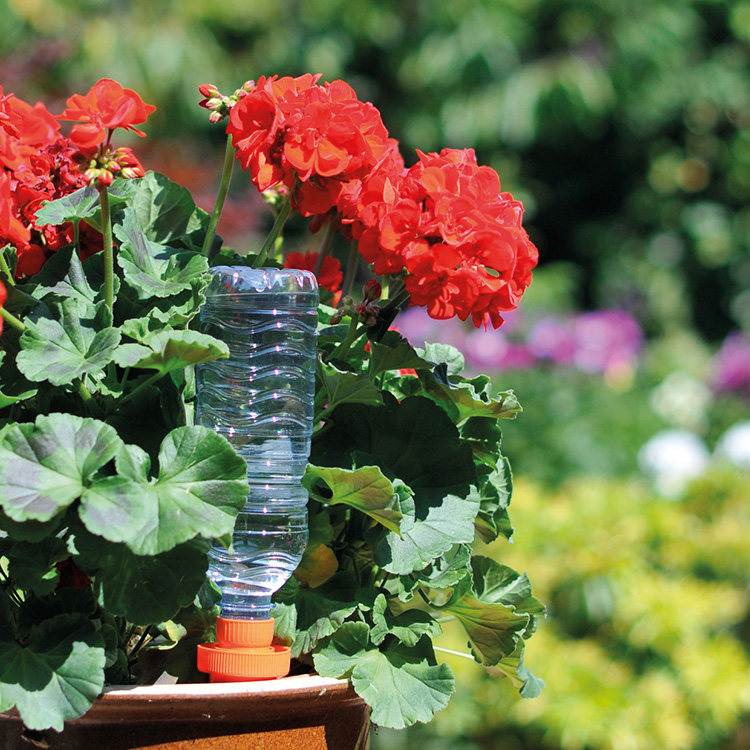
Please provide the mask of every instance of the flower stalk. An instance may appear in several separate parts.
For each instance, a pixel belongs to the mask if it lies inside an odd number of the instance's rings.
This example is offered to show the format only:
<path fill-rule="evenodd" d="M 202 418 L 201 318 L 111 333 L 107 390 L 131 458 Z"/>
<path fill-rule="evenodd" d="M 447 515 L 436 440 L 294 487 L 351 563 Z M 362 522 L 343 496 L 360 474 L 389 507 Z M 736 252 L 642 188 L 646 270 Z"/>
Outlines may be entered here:
<path fill-rule="evenodd" d="M 102 229 L 104 262 L 104 297 L 107 308 L 110 312 L 113 312 L 114 300 L 114 256 L 112 238 L 111 215 L 109 197 L 107 187 L 101 183 L 97 183 L 100 199 Z"/>
<path fill-rule="evenodd" d="M 335 232 L 333 216 L 326 226 L 325 232 L 318 253 L 313 270 L 313 274 L 317 277 L 319 277 L 325 259 L 329 254 Z"/>
<path fill-rule="evenodd" d="M 272 248 L 275 247 L 277 238 L 279 237 L 284 226 L 291 213 L 291 191 L 282 203 L 278 214 L 271 230 L 266 238 L 264 243 L 255 259 L 253 263 L 253 268 L 259 268 L 265 263 Z"/>
<path fill-rule="evenodd" d="M 8 324 L 13 328 L 22 333 L 27 330 L 27 326 L 18 318 L 4 308 L 0 308 L 0 315 L 4 321 L 4 322 Z"/>
<path fill-rule="evenodd" d="M 221 179 L 219 187 L 207 230 L 202 249 L 203 254 L 208 256 L 216 234 L 216 232 L 228 191 L 231 180 L 235 158 L 234 157 L 234 148 L 231 136 L 227 136 Z"/>

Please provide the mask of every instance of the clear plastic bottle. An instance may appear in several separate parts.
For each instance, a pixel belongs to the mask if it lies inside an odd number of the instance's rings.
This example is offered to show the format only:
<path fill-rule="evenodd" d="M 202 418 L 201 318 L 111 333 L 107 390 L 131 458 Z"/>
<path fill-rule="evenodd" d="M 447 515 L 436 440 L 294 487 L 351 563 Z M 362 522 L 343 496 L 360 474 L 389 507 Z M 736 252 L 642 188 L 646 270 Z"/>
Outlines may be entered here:
<path fill-rule="evenodd" d="M 281 587 L 295 569 L 307 544 L 307 493 L 299 482 L 309 458 L 313 413 L 318 291 L 314 274 L 302 270 L 219 266 L 212 269 L 213 276 L 201 314 L 201 330 L 227 343 L 231 356 L 197 366 L 197 423 L 224 435 L 247 461 L 249 492 L 245 507 L 238 514 L 230 550 L 216 543 L 209 555 L 209 576 L 222 591 L 221 617 L 231 619 L 268 619 L 273 593 Z"/>

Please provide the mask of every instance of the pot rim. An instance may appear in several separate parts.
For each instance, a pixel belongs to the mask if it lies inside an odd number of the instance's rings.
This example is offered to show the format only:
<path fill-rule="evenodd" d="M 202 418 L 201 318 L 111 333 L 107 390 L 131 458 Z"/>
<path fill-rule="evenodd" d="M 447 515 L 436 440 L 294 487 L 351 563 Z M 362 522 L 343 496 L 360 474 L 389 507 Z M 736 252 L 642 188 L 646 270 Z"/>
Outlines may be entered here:
<path fill-rule="evenodd" d="M 232 698 L 253 695 L 278 694 L 303 690 L 310 690 L 322 695 L 329 691 L 343 693 L 349 690 L 349 680 L 323 677 L 316 674 L 302 674 L 275 679 L 240 682 L 212 683 L 208 682 L 190 683 L 159 683 L 148 685 L 123 685 L 105 686 L 99 700 L 110 701 L 117 700 L 118 702 L 130 700 L 155 699 L 168 697 L 181 698 L 210 698 L 225 697 Z"/>

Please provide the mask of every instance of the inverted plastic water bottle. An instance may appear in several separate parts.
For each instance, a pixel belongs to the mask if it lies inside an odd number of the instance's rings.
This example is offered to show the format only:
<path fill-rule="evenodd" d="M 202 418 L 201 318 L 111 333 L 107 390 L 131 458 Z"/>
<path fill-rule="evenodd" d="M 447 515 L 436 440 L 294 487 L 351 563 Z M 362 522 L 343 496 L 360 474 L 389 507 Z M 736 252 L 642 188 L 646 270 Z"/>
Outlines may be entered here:
<path fill-rule="evenodd" d="M 307 494 L 300 481 L 309 457 L 313 415 L 318 289 L 314 274 L 302 270 L 219 266 L 214 268 L 201 313 L 201 330 L 227 343 L 230 356 L 197 366 L 197 397 L 196 422 L 225 436 L 246 461 L 249 490 L 246 504 L 237 517 L 230 549 L 216 543 L 209 554 L 209 577 L 222 591 L 221 616 L 222 621 L 248 621 L 247 628 L 256 628 L 255 622 L 269 622 L 273 594 L 284 584 L 298 564 L 307 542 Z M 255 634 L 247 637 L 255 643 Z"/>

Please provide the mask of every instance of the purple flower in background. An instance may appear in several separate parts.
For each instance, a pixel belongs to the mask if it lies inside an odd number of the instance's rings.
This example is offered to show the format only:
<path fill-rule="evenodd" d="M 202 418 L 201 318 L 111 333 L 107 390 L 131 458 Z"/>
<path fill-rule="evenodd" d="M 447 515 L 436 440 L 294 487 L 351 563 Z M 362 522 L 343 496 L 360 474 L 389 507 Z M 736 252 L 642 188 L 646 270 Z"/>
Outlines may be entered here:
<path fill-rule="evenodd" d="M 426 343 L 442 343 L 449 344 L 458 348 L 462 348 L 467 334 L 466 328 L 455 318 L 447 320 L 437 320 L 430 318 L 424 308 L 415 306 L 409 308 L 399 315 L 396 321 L 395 327 L 409 342 L 414 347 L 423 348 Z"/>
<path fill-rule="evenodd" d="M 750 392 L 750 341 L 748 337 L 740 332 L 735 332 L 727 336 L 721 348 L 712 360 L 712 381 L 714 388 L 720 391 L 741 391 Z"/>
<path fill-rule="evenodd" d="M 569 365 L 573 363 L 577 347 L 575 333 L 574 318 L 549 317 L 541 320 L 534 325 L 528 337 L 528 348 L 535 356 L 541 359 L 550 359 L 557 363 Z"/>
<path fill-rule="evenodd" d="M 468 335 L 463 344 L 463 352 L 469 365 L 480 369 L 484 368 L 497 369 L 515 369 L 532 367 L 538 360 L 526 345 L 510 341 L 501 333 L 496 330 L 477 330 Z"/>
<path fill-rule="evenodd" d="M 481 369 L 518 369 L 531 367 L 542 360 L 551 360 L 557 364 L 571 366 L 588 373 L 612 374 L 618 371 L 632 371 L 637 362 L 643 338 L 640 326 L 630 314 L 622 310 L 606 310 L 567 316 L 550 316 L 537 321 L 528 333 L 526 342 L 521 341 L 525 323 L 520 315 L 515 315 L 499 330 L 468 329 L 457 321 L 434 321 L 422 308 L 412 307 L 398 318 L 397 327 L 414 346 L 421 347 L 426 342 L 439 342 L 451 344 L 461 349 L 470 368 Z"/>
<path fill-rule="evenodd" d="M 614 368 L 634 366 L 637 361 L 643 339 L 643 335 L 638 323 L 630 314 L 623 310 L 605 310 L 580 314 L 575 321 L 576 350 L 574 357 L 575 366 L 585 372 L 606 372 Z"/>

